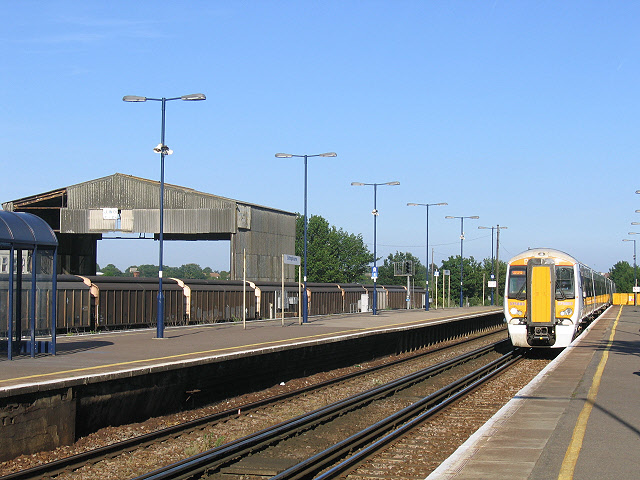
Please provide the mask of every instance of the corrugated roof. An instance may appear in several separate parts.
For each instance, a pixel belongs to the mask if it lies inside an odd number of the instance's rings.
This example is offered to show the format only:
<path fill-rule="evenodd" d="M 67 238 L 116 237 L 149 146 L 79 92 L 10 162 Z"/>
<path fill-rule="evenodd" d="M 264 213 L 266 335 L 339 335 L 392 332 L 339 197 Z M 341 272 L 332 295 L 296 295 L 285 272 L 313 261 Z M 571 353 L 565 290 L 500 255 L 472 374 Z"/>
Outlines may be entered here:
<path fill-rule="evenodd" d="M 22 212 L 17 212 L 0 211 L 0 244 L 7 246 L 24 247 L 32 248 L 36 246 L 53 247 L 58 245 L 57 239 L 51 227 L 41 218 L 31 214 Z"/>

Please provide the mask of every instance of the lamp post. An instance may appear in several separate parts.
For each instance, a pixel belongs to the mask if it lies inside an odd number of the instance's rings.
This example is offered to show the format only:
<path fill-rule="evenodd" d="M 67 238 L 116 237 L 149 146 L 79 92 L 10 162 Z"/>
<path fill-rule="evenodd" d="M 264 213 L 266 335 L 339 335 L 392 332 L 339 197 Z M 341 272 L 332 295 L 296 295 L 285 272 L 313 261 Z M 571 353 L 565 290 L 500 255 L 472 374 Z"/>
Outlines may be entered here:
<path fill-rule="evenodd" d="M 636 240 L 634 239 L 624 239 L 621 241 L 633 242 L 634 246 L 634 256 L 633 254 L 634 266 L 634 306 L 637 305 L 637 294 L 635 291 L 635 287 L 637 287 L 637 276 L 636 255 Z M 628 232 L 630 236 L 631 235 L 640 234 L 640 233 L 636 232 Z"/>
<path fill-rule="evenodd" d="M 377 253 L 376 249 L 377 245 L 376 236 L 377 235 L 376 228 L 376 222 L 378 214 L 377 207 L 377 186 L 387 185 L 390 186 L 400 185 L 400 181 L 391 181 L 393 182 L 375 183 L 371 183 L 351 182 L 352 186 L 374 186 L 374 207 L 372 212 L 374 220 L 374 262 L 373 273 L 376 275 L 372 275 L 373 283 L 373 296 L 372 311 L 373 315 L 377 315 L 377 291 L 376 287 L 377 281 Z"/>
<path fill-rule="evenodd" d="M 492 266 L 491 273 L 491 281 L 493 282 L 495 277 L 494 272 L 494 231 L 495 227 L 491 227 L 479 226 L 478 229 L 491 229 L 491 239 L 492 237 L 491 244 L 491 268 Z M 491 294 L 491 306 L 495 305 L 494 304 L 494 293 L 495 287 L 492 287 Z M 483 306 L 484 304 L 484 299 L 483 301 Z"/>
<path fill-rule="evenodd" d="M 174 100 L 193 101 L 197 101 L 206 100 L 206 95 L 199 93 L 197 94 L 184 95 L 180 97 L 166 98 L 154 98 L 128 95 L 123 97 L 123 101 L 128 102 L 136 102 L 157 101 L 161 102 L 161 143 L 154 148 L 155 153 L 160 153 L 161 160 L 160 183 L 159 210 L 160 214 L 159 223 L 159 251 L 158 294 L 157 319 L 157 338 L 164 338 L 164 309 L 163 278 L 163 239 L 164 195 L 164 157 L 173 153 L 165 144 L 165 120 L 166 102 Z"/>
<path fill-rule="evenodd" d="M 275 158 L 290 158 L 295 157 L 300 158 L 304 158 L 304 275 L 303 304 L 302 308 L 303 318 L 303 323 L 308 323 L 308 307 L 307 284 L 307 223 L 308 225 L 307 216 L 307 160 L 311 157 L 335 157 L 338 155 L 334 152 L 327 152 L 327 153 L 308 155 L 298 155 L 283 153 L 276 153 Z"/>
<path fill-rule="evenodd" d="M 472 219 L 478 219 L 480 216 L 446 216 L 445 219 L 455 219 L 459 218 L 461 221 L 461 232 L 460 236 L 461 244 L 461 252 L 460 273 L 460 307 L 463 307 L 463 249 L 464 231 L 463 224 L 465 218 Z"/>
<path fill-rule="evenodd" d="M 426 272 L 426 292 L 425 311 L 429 311 L 429 271 L 430 267 L 429 258 L 429 206 L 444 206 L 449 205 L 445 202 L 440 203 L 433 203 L 429 204 L 421 203 L 407 203 L 407 206 L 422 206 L 426 207 Z"/>
<path fill-rule="evenodd" d="M 487 227 L 483 226 L 479 226 L 478 229 L 491 229 L 492 233 L 492 242 L 491 246 L 492 254 L 491 252 L 492 263 L 491 280 L 496 282 L 495 286 L 492 287 L 491 296 L 491 306 L 495 305 L 494 304 L 494 292 L 498 286 L 494 270 L 495 265 L 493 244 L 494 246 L 494 230 L 498 230 L 498 240 L 499 238 L 499 233 L 500 229 L 506 229 L 509 227 L 503 226 L 496 225 L 498 226 Z M 496 254 L 497 252 L 497 247 L 496 248 Z"/>

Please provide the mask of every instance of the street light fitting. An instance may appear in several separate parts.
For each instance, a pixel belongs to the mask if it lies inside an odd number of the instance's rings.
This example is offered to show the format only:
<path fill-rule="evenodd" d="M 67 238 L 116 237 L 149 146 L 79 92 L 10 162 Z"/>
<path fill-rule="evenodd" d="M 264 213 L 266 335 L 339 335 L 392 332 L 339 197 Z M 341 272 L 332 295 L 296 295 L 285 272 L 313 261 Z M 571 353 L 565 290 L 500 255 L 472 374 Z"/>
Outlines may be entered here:
<path fill-rule="evenodd" d="M 123 97 L 123 101 L 128 102 L 146 102 L 147 98 L 147 97 L 128 95 Z"/>
<path fill-rule="evenodd" d="M 185 101 L 199 101 L 206 100 L 205 94 L 199 93 L 194 94 L 190 94 L 175 98 L 164 98 L 164 99 L 145 97 L 141 96 L 127 95 L 123 97 L 123 101 L 128 102 L 146 102 L 147 100 L 164 101 L 171 100 L 175 100 L 179 99 Z"/>
<path fill-rule="evenodd" d="M 318 154 L 312 155 L 296 155 L 285 153 L 276 153 L 275 156 L 277 158 L 287 158 L 298 157 L 302 158 L 315 157 L 337 157 L 337 153 L 333 152 L 327 152 L 325 153 Z"/>
<path fill-rule="evenodd" d="M 353 186 L 373 186 L 375 187 L 383 185 L 388 186 L 393 186 L 400 185 L 400 181 L 391 181 L 393 182 L 375 183 L 369 183 L 355 182 L 351 182 L 352 187 Z"/>
<path fill-rule="evenodd" d="M 205 94 L 199 93 L 195 93 L 197 94 L 194 94 L 184 95 L 179 98 L 184 101 L 199 101 L 206 100 L 206 98 Z"/>
<path fill-rule="evenodd" d="M 640 225 L 640 222 L 631 222 L 631 225 Z"/>

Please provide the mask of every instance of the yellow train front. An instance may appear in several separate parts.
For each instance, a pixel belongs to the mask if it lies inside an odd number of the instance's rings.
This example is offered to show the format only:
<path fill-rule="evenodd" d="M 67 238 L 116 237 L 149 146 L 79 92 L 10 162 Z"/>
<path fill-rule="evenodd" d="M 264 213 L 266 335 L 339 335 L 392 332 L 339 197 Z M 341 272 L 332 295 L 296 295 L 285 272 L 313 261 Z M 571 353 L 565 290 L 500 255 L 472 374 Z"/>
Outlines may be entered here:
<path fill-rule="evenodd" d="M 537 248 L 528 250 L 512 258 L 508 264 L 505 292 L 504 310 L 510 338 L 514 346 L 527 347 L 562 348 L 570 344 L 584 326 L 611 303 L 615 286 L 608 278 L 579 262 L 568 254 L 554 249 Z"/>

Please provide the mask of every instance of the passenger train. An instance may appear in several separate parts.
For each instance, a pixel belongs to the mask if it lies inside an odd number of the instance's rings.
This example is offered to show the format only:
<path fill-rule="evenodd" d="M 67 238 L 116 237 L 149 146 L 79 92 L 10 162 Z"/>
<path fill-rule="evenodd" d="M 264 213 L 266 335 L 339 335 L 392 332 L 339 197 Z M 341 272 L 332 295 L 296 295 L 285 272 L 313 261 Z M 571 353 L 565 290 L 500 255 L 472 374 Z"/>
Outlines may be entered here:
<path fill-rule="evenodd" d="M 563 348 L 569 345 L 573 340 L 590 321 L 612 304 L 615 284 L 609 279 L 561 251 L 545 248 L 535 248 L 516 255 L 508 263 L 505 287 L 504 312 L 510 338 L 514 346 L 529 347 Z"/>

